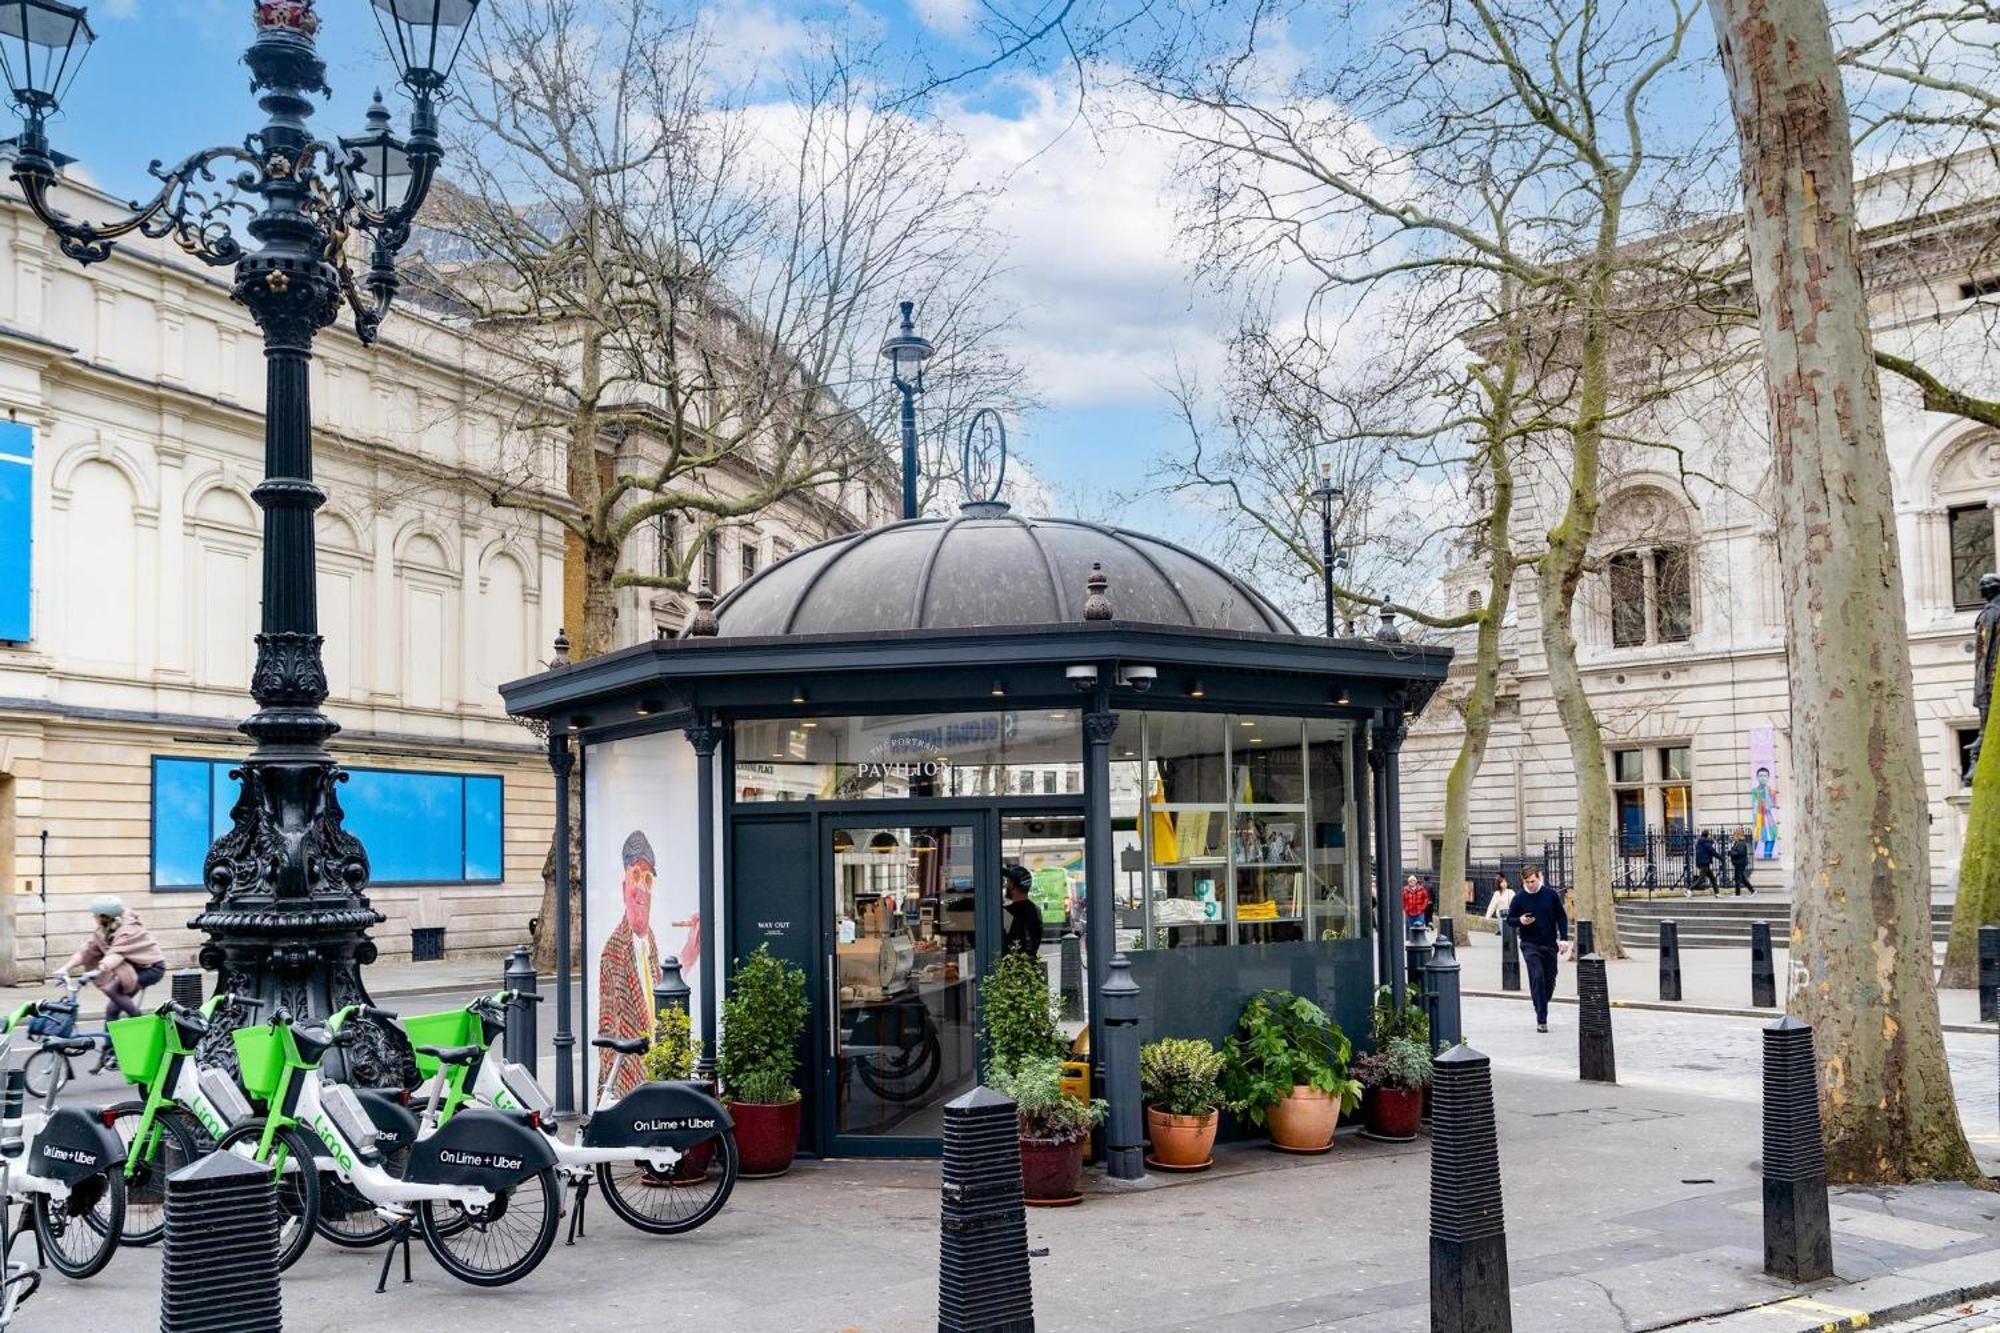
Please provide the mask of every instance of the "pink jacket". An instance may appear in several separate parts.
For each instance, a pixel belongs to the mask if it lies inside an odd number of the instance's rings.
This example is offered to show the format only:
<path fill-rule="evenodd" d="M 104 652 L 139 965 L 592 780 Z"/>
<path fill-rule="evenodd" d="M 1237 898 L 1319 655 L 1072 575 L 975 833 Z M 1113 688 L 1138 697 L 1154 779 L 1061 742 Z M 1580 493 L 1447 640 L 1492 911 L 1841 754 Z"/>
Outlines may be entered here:
<path fill-rule="evenodd" d="M 163 950 L 134 912 L 127 911 L 111 928 L 99 926 L 65 966 L 65 971 L 97 967 L 108 972 L 127 962 L 138 968 L 165 961 Z"/>

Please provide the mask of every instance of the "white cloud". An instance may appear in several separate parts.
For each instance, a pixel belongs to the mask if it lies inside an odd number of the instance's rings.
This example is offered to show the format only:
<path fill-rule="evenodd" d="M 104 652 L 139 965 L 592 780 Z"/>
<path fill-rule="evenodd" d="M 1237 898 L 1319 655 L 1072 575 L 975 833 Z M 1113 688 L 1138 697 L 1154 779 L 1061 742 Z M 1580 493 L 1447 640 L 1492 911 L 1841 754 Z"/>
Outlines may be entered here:
<path fill-rule="evenodd" d="M 937 32 L 955 36 L 962 36 L 970 31 L 977 11 L 977 0 L 910 0 L 911 6 L 919 20 L 925 27 Z"/>

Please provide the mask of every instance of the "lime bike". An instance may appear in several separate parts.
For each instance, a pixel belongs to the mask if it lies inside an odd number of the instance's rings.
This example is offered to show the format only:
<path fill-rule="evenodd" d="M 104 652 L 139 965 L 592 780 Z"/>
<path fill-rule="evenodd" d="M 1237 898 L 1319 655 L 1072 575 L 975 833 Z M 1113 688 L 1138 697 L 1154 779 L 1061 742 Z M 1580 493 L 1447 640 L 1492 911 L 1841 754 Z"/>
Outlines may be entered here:
<path fill-rule="evenodd" d="M 281 1206 L 280 1267 L 289 1267 L 308 1247 L 320 1216 L 321 1170 L 369 1201 L 386 1224 L 391 1245 L 376 1290 L 383 1291 L 398 1244 L 403 1249 L 405 1281 L 409 1280 L 409 1237 L 413 1226 L 442 1268 L 459 1280 L 478 1286 L 501 1286 L 527 1276 L 548 1253 L 560 1222 L 561 1204 L 554 1152 L 532 1113 L 517 1114 L 471 1108 L 410 1144 L 400 1175 L 390 1171 L 383 1149 L 384 1137 L 354 1089 L 321 1078 L 320 1065 L 329 1051 L 354 1039 L 342 1024 L 356 1016 L 394 1020 L 387 1011 L 356 1006 L 338 1011 L 325 1027 L 299 1026 L 281 1009 L 267 1023 L 233 1030 L 243 1087 L 266 1108 L 237 1123 L 221 1139 L 219 1147 L 273 1167 Z"/>
<path fill-rule="evenodd" d="M 433 1125 L 448 1126 L 470 1105 L 535 1113 L 547 1133 L 563 1179 L 575 1193 L 569 1240 L 581 1234 L 584 1206 L 594 1181 L 614 1213 L 627 1224 L 651 1234 L 680 1234 L 698 1228 L 721 1212 L 738 1178 L 740 1159 L 728 1111 L 700 1083 L 659 1081 L 643 1083 L 621 1097 L 610 1096 L 626 1060 L 643 1056 L 646 1039 L 596 1038 L 592 1045 L 612 1051 L 595 1110 L 570 1143 L 557 1135 L 550 1101 L 525 1066 L 504 1059 L 494 1047 L 504 1031 L 505 1006 L 517 999 L 538 1000 L 542 997 L 504 991 L 476 998 L 462 1008 L 409 1017 L 402 1025 L 415 1047 L 419 1072 L 427 1082 L 419 1134 Z"/>
<path fill-rule="evenodd" d="M 18 1039 L 39 1012 L 41 1003 L 29 1002 L 8 1015 L 0 1032 L 0 1062 L 5 1064 L 4 1084 L 0 1084 L 0 1157 L 5 1160 L 5 1207 L 20 1204 L 21 1212 L 7 1239 L 32 1227 L 41 1260 L 68 1278 L 85 1279 L 101 1271 L 117 1249 L 126 1203 L 123 1174 L 124 1146 L 96 1107 L 54 1106 L 55 1088 L 44 1089 L 39 1111 L 26 1110 L 27 1076 L 20 1063 L 9 1058 Z M 86 1038 L 49 1038 L 44 1047 L 68 1055 L 87 1055 L 93 1044 Z M 11 1263 L 0 1276 L 7 1286 L 0 1312 L 26 1296 Z M 11 1247 L 0 1258 L 11 1258 Z"/>
<path fill-rule="evenodd" d="M 125 1176 L 127 1202 L 121 1238 L 125 1244 L 144 1246 L 157 1242 L 164 1233 L 164 1188 L 167 1177 L 215 1146 L 235 1123 L 251 1115 L 250 1103 L 227 1070 L 199 1064 L 194 1053 L 218 1007 L 232 1003 L 250 1011 L 261 1007 L 260 1000 L 221 992 L 196 1010 L 171 999 L 154 1012 L 112 1021 L 106 1028 L 125 1079 L 143 1090 L 143 1098 L 115 1103 L 105 1109 L 104 1119 L 126 1145 Z"/>

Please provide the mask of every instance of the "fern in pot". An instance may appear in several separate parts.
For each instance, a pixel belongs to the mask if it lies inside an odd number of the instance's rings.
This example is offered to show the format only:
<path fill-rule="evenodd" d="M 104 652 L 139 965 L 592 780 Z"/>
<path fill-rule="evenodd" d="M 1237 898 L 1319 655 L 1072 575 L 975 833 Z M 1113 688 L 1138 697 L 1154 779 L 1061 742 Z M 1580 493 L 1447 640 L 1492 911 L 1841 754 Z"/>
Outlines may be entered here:
<path fill-rule="evenodd" d="M 717 1055 L 717 1073 L 733 1120 L 741 1158 L 741 1174 L 746 1177 L 775 1176 L 789 1169 L 796 1151 L 800 1128 L 801 1094 L 796 1085 L 797 1048 L 809 1015 L 804 972 L 771 954 L 766 944 L 737 965 L 722 1005 L 722 1028 Z"/>
<path fill-rule="evenodd" d="M 1167 1170 L 1202 1170 L 1210 1166 L 1222 1108 L 1227 1104 L 1220 1083 L 1226 1058 L 1209 1041 L 1198 1039 L 1168 1038 L 1145 1044 L 1140 1051 L 1140 1077 L 1152 1151 L 1148 1164 Z"/>

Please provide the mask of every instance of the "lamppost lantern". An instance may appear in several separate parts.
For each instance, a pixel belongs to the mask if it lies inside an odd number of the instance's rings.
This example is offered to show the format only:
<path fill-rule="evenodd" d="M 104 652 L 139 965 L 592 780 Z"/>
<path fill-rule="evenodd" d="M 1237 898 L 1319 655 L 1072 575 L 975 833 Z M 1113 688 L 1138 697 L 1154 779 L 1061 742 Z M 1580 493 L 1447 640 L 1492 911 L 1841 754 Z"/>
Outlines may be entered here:
<path fill-rule="evenodd" d="M 934 344 L 916 333 L 914 322 L 914 301 L 900 301 L 900 331 L 883 343 L 880 354 L 891 364 L 891 384 L 901 396 L 901 431 L 903 496 L 901 518 L 910 519 L 917 517 L 917 446 L 915 396 L 923 391 L 923 366 L 935 353 Z"/>
<path fill-rule="evenodd" d="M 393 57 L 401 64 L 404 84 L 421 97 L 439 92 L 446 86 L 478 7 L 479 0 L 373 0 L 376 18 Z"/>
<path fill-rule="evenodd" d="M 1310 498 L 1319 502 L 1322 522 L 1322 578 L 1324 602 L 1324 634 L 1330 638 L 1336 635 L 1336 618 L 1334 594 L 1334 571 L 1339 563 L 1333 540 L 1333 506 L 1344 493 L 1332 483 L 1332 463 L 1322 462 L 1317 484 L 1309 493 Z"/>
<path fill-rule="evenodd" d="M 5 0 L 0 3 L 0 75 L 4 75 L 12 102 L 37 128 L 48 115 L 56 111 L 80 67 L 94 37 L 83 8 L 49 0 Z"/>
<path fill-rule="evenodd" d="M 341 729 L 322 709 L 328 690 L 317 618 L 314 515 L 327 498 L 314 479 L 309 367 L 317 334 L 347 311 L 362 342 L 371 342 L 398 289 L 397 260 L 443 156 L 435 111 L 477 0 L 374 0 L 413 99 L 408 141 L 399 140 L 378 94 L 361 137 L 331 143 L 312 134 L 307 122 L 326 86 L 313 0 L 252 0 L 253 35 L 244 56 L 264 123 L 237 143 L 201 150 L 169 169 L 154 163 L 158 193 L 108 221 L 74 219 L 52 205 L 58 161 L 45 133 L 93 36 L 82 9 L 56 0 L 0 0 L 0 63 L 24 122 L 10 172 L 30 207 L 70 258 L 84 265 L 105 261 L 124 235 L 170 240 L 205 265 L 233 269 L 233 291 L 263 333 L 266 364 L 265 477 L 252 493 L 263 514 L 261 616 L 249 689 L 258 710 L 239 725 L 255 746 L 240 768 L 240 792 L 204 861 L 205 905 L 189 924 L 207 935 L 198 960 L 219 975 L 215 990 L 261 999 L 266 1015 L 284 1007 L 302 1024 L 369 1001 L 360 970 L 378 956 L 368 931 L 386 919 L 370 905 L 368 853 L 345 824 L 338 791 L 345 777 L 325 743 Z M 351 1040 L 328 1058 L 348 1082 L 411 1087 L 417 1074 L 408 1040 L 391 1025 L 362 1013 L 341 1029 Z M 203 1058 L 234 1065 L 231 1029 L 251 1019 L 246 1006 L 219 1009 L 202 1044 Z M 373 243 L 371 263 L 357 277 L 345 247 L 363 236 Z"/>

